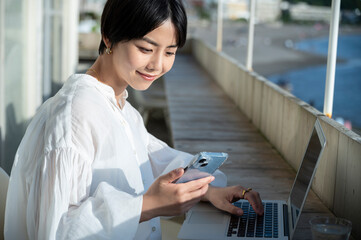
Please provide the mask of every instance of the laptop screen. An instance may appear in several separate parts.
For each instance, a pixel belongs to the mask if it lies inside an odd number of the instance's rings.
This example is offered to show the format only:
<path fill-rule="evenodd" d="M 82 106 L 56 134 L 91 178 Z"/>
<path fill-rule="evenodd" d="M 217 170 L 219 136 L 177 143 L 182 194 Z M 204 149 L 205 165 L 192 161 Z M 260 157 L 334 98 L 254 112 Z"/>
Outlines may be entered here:
<path fill-rule="evenodd" d="M 294 229 L 296 224 L 302 208 L 307 196 L 307 194 L 310 188 L 312 180 L 316 170 L 318 160 L 325 144 L 325 137 L 321 128 L 321 126 L 318 120 L 316 120 L 310 139 L 297 175 L 289 198 L 289 206 L 291 206 L 291 211 L 289 214 L 292 226 L 290 226 L 292 230 Z"/>

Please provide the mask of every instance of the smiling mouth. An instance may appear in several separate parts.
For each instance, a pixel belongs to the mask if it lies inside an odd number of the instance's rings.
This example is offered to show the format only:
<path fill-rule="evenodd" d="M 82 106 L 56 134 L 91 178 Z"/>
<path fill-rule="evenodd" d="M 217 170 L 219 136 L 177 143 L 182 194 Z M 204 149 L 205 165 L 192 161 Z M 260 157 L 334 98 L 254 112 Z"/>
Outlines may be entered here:
<path fill-rule="evenodd" d="M 157 75 L 152 75 L 144 74 L 138 71 L 136 72 L 144 79 L 148 81 L 154 81 L 157 77 Z"/>

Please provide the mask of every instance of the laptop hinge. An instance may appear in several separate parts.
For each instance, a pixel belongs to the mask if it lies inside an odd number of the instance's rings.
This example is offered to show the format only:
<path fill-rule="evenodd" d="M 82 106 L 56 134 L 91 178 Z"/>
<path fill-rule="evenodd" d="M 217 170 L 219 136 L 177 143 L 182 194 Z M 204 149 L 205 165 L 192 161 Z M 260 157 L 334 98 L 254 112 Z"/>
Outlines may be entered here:
<path fill-rule="evenodd" d="M 288 209 L 287 204 L 283 204 L 283 210 L 284 226 L 284 236 L 289 236 L 289 232 L 288 219 Z"/>

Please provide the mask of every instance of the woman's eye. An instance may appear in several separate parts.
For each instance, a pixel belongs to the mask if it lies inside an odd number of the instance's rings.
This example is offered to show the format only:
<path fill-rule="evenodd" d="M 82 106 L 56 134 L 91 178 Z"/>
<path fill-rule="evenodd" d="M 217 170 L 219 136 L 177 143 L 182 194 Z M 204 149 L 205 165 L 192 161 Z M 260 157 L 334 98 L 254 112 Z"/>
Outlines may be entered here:
<path fill-rule="evenodd" d="M 149 53 L 152 52 L 152 49 L 148 49 L 143 47 L 138 47 L 141 51 L 145 53 Z"/>
<path fill-rule="evenodd" d="M 166 55 L 171 56 L 175 55 L 177 53 L 173 52 L 166 52 Z"/>

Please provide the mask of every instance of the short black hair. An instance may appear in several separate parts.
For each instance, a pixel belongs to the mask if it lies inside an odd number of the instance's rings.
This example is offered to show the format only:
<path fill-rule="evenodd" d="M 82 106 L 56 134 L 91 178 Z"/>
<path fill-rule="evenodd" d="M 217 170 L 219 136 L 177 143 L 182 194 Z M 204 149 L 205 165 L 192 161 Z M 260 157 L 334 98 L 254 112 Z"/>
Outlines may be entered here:
<path fill-rule="evenodd" d="M 108 38 L 112 46 L 117 43 L 123 41 L 129 41 L 133 39 L 139 39 L 158 27 L 167 20 L 170 19 L 174 26 L 176 31 L 177 46 L 181 47 L 185 44 L 187 31 L 187 19 L 186 12 L 183 5 L 182 0 L 108 0 L 105 4 L 101 19 L 101 32 L 102 36 Z M 105 43 L 101 40 L 99 48 L 99 54 L 103 53 L 106 47 Z"/>

